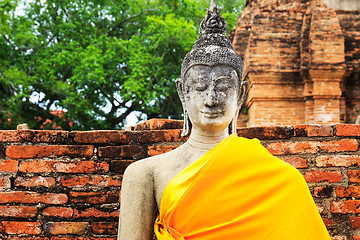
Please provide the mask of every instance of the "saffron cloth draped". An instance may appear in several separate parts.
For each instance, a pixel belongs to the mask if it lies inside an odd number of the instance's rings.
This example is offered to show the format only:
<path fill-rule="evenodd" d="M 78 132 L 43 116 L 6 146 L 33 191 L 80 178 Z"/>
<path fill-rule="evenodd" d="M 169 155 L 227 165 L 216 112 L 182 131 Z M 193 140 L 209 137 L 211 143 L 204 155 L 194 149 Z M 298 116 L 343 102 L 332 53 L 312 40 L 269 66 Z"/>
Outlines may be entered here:
<path fill-rule="evenodd" d="M 249 240 L 330 240 L 330 237 L 318 212 L 303 176 L 293 167 L 270 154 L 260 143 L 256 138 L 251 140 L 239 137 L 233 134 L 183 170 L 170 181 L 163 193 L 158 217 L 155 222 L 155 232 L 158 240 L 231 240 L 236 239 Z"/>

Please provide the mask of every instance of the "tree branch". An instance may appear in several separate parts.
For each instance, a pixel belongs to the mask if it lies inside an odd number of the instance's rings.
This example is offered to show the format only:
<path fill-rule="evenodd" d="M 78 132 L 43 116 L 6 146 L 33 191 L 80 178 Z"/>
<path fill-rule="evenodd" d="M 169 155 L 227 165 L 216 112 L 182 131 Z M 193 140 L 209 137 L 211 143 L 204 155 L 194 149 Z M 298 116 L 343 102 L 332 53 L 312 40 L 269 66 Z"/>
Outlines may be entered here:
<path fill-rule="evenodd" d="M 134 106 L 132 104 L 122 115 L 115 120 L 116 124 L 120 123 L 121 122 L 134 110 Z"/>
<path fill-rule="evenodd" d="M 11 46 L 14 51 L 16 50 L 15 45 L 14 47 L 12 42 L 11 44 L 11 42 L 4 34 L 3 37 L 4 38 L 6 42 L 8 42 L 10 46 Z"/>
<path fill-rule="evenodd" d="M 111 30 L 109 31 L 108 36 L 112 36 L 112 32 L 113 32 L 118 28 L 119 28 L 120 25 L 137 17 L 145 13 L 153 11 L 158 11 L 158 9 L 144 9 L 146 10 L 142 10 L 138 13 L 128 17 L 128 18 L 122 20 L 115 24 Z"/>
<path fill-rule="evenodd" d="M 150 12 L 152 11 L 156 11 L 159 9 L 146 9 L 144 10 L 143 10 L 138 13 L 127 18 L 122 21 L 122 23 L 126 22 L 143 14 L 144 13 Z"/>

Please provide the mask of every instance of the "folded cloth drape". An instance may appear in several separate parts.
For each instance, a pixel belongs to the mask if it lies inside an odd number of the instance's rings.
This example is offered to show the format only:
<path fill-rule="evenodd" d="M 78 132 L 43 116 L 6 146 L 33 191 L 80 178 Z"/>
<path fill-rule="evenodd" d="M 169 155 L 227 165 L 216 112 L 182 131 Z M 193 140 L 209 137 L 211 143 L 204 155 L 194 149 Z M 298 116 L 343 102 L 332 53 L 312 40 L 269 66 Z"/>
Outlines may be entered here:
<path fill-rule="evenodd" d="M 182 171 L 170 181 L 163 193 L 159 212 L 154 228 L 158 240 L 230 240 L 234 239 L 249 240 L 331 240 L 318 211 L 303 176 L 293 167 L 270 154 L 260 143 L 256 138 L 251 140 L 237 137 L 234 133 Z"/>

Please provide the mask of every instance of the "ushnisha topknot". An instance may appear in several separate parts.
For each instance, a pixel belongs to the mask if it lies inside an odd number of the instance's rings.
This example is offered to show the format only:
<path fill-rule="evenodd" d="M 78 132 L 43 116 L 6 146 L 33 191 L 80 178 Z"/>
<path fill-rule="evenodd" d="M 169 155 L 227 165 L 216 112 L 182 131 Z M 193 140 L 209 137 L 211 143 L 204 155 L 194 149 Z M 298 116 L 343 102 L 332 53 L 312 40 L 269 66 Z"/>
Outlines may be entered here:
<path fill-rule="evenodd" d="M 242 77 L 243 64 L 241 58 L 234 50 L 229 38 L 225 35 L 226 33 L 227 25 L 225 21 L 221 16 L 220 9 L 214 0 L 212 0 L 205 16 L 200 25 L 201 29 L 201 34 L 194 44 L 191 51 L 186 55 L 182 63 L 181 72 L 181 78 L 184 79 L 186 72 L 192 67 L 196 65 L 206 65 L 210 66 L 222 64 L 231 66 L 235 68 L 241 81 Z"/>

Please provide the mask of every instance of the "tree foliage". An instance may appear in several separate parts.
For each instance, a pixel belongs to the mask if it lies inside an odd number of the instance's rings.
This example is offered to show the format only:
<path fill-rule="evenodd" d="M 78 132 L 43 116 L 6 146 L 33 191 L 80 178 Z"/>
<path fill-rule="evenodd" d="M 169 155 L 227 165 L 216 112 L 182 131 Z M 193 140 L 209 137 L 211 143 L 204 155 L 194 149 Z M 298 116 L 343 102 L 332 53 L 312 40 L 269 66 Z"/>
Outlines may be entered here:
<path fill-rule="evenodd" d="M 208 1 L 182 0 L 34 0 L 30 1 L 20 0 L 1 0 L 0 5 L 0 129 L 14 129 L 17 124 L 25 122 L 32 128 L 52 128 L 43 123 L 48 119 L 65 129 L 118 129 L 123 127 L 127 116 L 133 112 L 138 113 L 139 119 L 156 117 L 167 118 L 181 118 L 182 113 L 181 106 L 177 96 L 174 81 L 180 74 L 181 61 L 197 37 L 199 23 L 204 16 L 208 5 Z M 218 1 L 230 29 L 235 27 L 237 17 L 243 6 L 243 0 Z M 50 113 L 55 109 L 62 110 L 66 113 L 60 118 Z M 24 9 L 19 14 L 19 8 Z"/>

